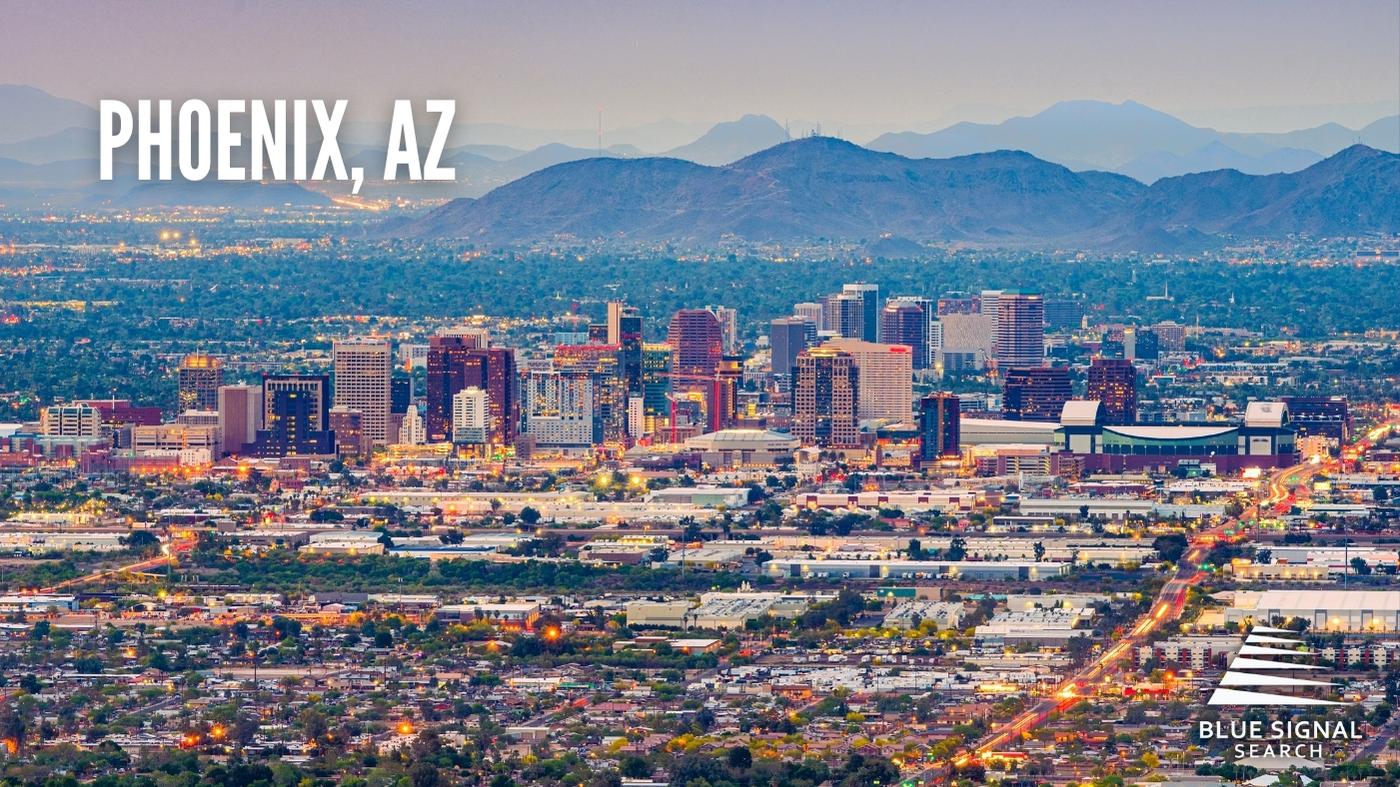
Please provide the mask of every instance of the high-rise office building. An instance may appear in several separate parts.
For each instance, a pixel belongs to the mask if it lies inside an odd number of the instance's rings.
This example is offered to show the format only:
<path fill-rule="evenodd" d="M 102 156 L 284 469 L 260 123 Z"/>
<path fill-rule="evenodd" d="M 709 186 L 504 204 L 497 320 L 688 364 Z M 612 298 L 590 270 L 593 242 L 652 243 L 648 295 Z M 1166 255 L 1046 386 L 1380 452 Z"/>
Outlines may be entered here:
<path fill-rule="evenodd" d="M 1350 416 L 1348 399 L 1344 396 L 1289 396 L 1282 399 L 1289 413 L 1289 421 L 1297 430 L 1298 437 L 1325 437 L 1330 445 L 1337 447 L 1349 442 L 1352 423 Z"/>
<path fill-rule="evenodd" d="M 723 356 L 723 341 L 720 323 L 712 312 L 702 309 L 681 309 L 672 317 L 667 336 L 667 343 L 672 349 L 673 355 L 672 372 L 678 380 L 673 381 L 673 387 L 679 388 L 682 380 L 695 377 L 702 378 L 706 385 L 713 376 Z"/>
<path fill-rule="evenodd" d="M 561 448 L 588 448 L 604 441 L 604 426 L 597 400 L 597 374 L 582 370 L 561 371 L 548 362 L 530 368 L 526 376 L 524 400 L 524 431 L 538 446 Z"/>
<path fill-rule="evenodd" d="M 267 458 L 299 455 L 332 456 L 336 450 L 334 434 L 329 428 L 329 412 L 331 408 L 331 387 L 328 375 L 265 375 L 263 383 L 263 400 L 264 406 L 263 427 L 257 431 L 255 441 L 245 448 L 245 453 L 252 457 Z"/>
<path fill-rule="evenodd" d="M 491 425 L 489 413 L 488 396 L 485 390 L 475 387 L 468 387 L 454 395 L 452 400 L 453 406 L 451 423 L 453 427 L 452 441 L 457 444 L 480 445 L 487 443 Z"/>
<path fill-rule="evenodd" d="M 1000 299 L 1004 291 L 1000 290 L 983 290 L 975 297 L 978 313 L 990 317 L 993 345 L 997 334 L 1000 316 Z"/>
<path fill-rule="evenodd" d="M 434 442 L 448 441 L 451 437 L 451 402 L 454 395 L 468 386 L 465 377 L 467 364 L 473 363 L 472 354 L 478 347 L 475 339 L 464 336 L 441 335 L 430 337 L 426 363 L 426 420 L 427 440 Z"/>
<path fill-rule="evenodd" d="M 774 375 L 781 375 L 790 379 L 798 354 L 816 343 L 816 325 L 811 321 L 803 317 L 794 316 L 777 318 L 771 321 L 769 334 L 771 363 L 771 370 Z"/>
<path fill-rule="evenodd" d="M 881 316 L 881 342 L 885 344 L 905 345 L 911 348 L 913 368 L 917 370 L 927 369 L 931 365 L 930 342 L 930 327 L 935 322 L 931 318 L 931 304 L 927 299 L 899 298 L 890 300 L 885 307 Z"/>
<path fill-rule="evenodd" d="M 360 413 L 363 432 L 372 445 L 385 445 L 392 441 L 388 428 L 391 401 L 392 349 L 389 340 L 364 339 L 336 340 L 332 347 L 333 370 L 335 374 L 333 404 Z"/>
<path fill-rule="evenodd" d="M 263 407 L 261 386 L 249 385 L 226 385 L 219 388 L 217 394 L 219 425 L 222 436 L 222 450 L 225 455 L 242 453 L 244 445 L 254 442 L 257 430 L 262 427 Z"/>
<path fill-rule="evenodd" d="M 944 392 L 936 392 L 920 398 L 918 420 L 920 437 L 919 458 L 922 463 L 934 462 L 940 459 L 960 456 L 960 401 L 956 394 Z"/>
<path fill-rule="evenodd" d="M 1162 321 L 1151 327 L 1158 337 L 1159 350 L 1166 352 L 1179 352 L 1185 350 L 1185 336 L 1186 330 L 1185 326 L 1172 321 Z"/>
<path fill-rule="evenodd" d="M 476 351 L 472 358 L 479 359 L 479 363 L 468 367 L 468 372 L 465 377 L 466 387 L 473 386 L 484 388 L 488 395 L 488 408 L 492 424 L 490 434 L 492 443 L 498 445 L 510 445 L 514 443 L 518 430 L 519 415 L 518 386 L 514 350 L 506 348 L 490 348 Z"/>
<path fill-rule="evenodd" d="M 667 342 L 672 348 L 671 387 L 672 394 L 694 394 L 704 400 L 708 411 L 714 410 L 715 377 L 723 357 L 723 342 L 721 325 L 713 313 L 703 309 L 682 309 L 675 314 L 669 326 Z"/>
<path fill-rule="evenodd" d="M 853 447 L 859 444 L 857 405 L 859 394 L 858 373 L 853 356 L 826 345 L 805 350 L 798 357 L 794 381 L 792 434 L 805 444 L 826 447 Z"/>
<path fill-rule="evenodd" d="M 413 378 L 406 374 L 394 374 L 391 380 L 390 399 L 390 414 L 405 414 L 413 398 Z"/>
<path fill-rule="evenodd" d="M 844 338 L 863 340 L 867 333 L 867 299 L 860 293 L 843 291 L 826 297 L 823 302 L 824 324 L 821 329 L 829 334 Z"/>
<path fill-rule="evenodd" d="M 1076 298 L 1046 298 L 1045 303 L 1045 319 L 1047 328 L 1075 328 L 1080 326 L 1084 315 L 1084 302 Z"/>
<path fill-rule="evenodd" d="M 818 330 L 824 329 L 824 311 L 822 303 L 810 302 L 802 302 L 794 305 L 793 310 L 793 316 L 809 320 Z"/>
<path fill-rule="evenodd" d="M 1129 327 L 1124 330 L 1123 340 L 1125 357 L 1130 360 L 1157 361 L 1160 355 L 1160 344 L 1158 334 L 1152 328 Z"/>
<path fill-rule="evenodd" d="M 1004 374 L 1002 417 L 1006 420 L 1039 421 L 1059 421 L 1065 403 L 1072 399 L 1072 390 L 1068 369 L 1064 367 L 1031 367 L 1007 369 Z"/>
<path fill-rule="evenodd" d="M 430 336 L 426 383 L 426 410 L 425 425 L 428 442 L 450 441 L 452 432 L 452 397 L 467 387 L 476 387 L 487 391 L 492 426 L 490 438 L 492 443 L 499 445 L 514 444 L 520 412 L 518 402 L 514 351 L 510 349 L 477 347 L 471 337 L 453 336 Z"/>
<path fill-rule="evenodd" d="M 427 440 L 426 423 L 418 407 L 411 406 L 401 420 L 396 442 L 402 445 L 420 445 L 425 444 Z"/>
<path fill-rule="evenodd" d="M 1093 358 L 1087 373 L 1087 399 L 1100 401 L 1106 423 L 1114 425 L 1126 425 L 1135 423 L 1137 419 L 1137 372 L 1131 361 L 1125 359 L 1103 358 Z"/>
<path fill-rule="evenodd" d="M 311 431 L 328 431 L 328 413 L 332 405 L 330 378 L 326 375 L 304 374 L 264 374 L 262 398 L 264 408 L 262 421 L 264 430 L 269 427 L 275 416 L 274 398 L 282 391 L 307 393 L 307 429 Z"/>
<path fill-rule="evenodd" d="M 716 400 L 711 408 L 709 430 L 714 431 L 734 427 L 738 417 L 738 403 L 739 393 L 742 388 L 743 356 L 724 356 L 716 375 Z"/>
<path fill-rule="evenodd" d="M 1003 369 L 1039 367 L 1043 365 L 1045 356 L 1044 329 L 1044 305 L 1042 297 L 1037 294 L 1002 292 L 996 296 L 997 316 L 993 327 L 995 336 L 994 355 L 999 368 Z M 984 293 L 984 309 L 987 304 Z"/>
<path fill-rule="evenodd" d="M 642 387 L 643 406 L 645 414 L 653 417 L 667 414 L 669 410 L 668 401 L 671 380 L 670 375 L 673 351 L 669 343 L 643 343 L 642 358 Z"/>
<path fill-rule="evenodd" d="M 102 420 L 100 412 L 94 407 L 86 404 L 69 403 L 52 405 L 43 409 L 40 414 L 40 434 L 49 437 L 80 438 L 98 438 L 102 433 Z"/>
<path fill-rule="evenodd" d="M 178 404 L 181 413 L 187 410 L 213 410 L 217 409 L 218 389 L 223 383 L 223 361 L 215 356 L 202 353 L 191 353 L 181 359 L 178 370 Z"/>
<path fill-rule="evenodd" d="M 848 339 L 833 339 L 825 345 L 850 355 L 857 369 L 859 381 L 858 414 L 859 419 L 882 419 L 907 422 L 912 418 L 913 401 L 912 384 L 912 350 L 904 345 L 885 344 Z"/>
<path fill-rule="evenodd" d="M 621 366 L 621 374 L 627 395 L 640 395 L 642 391 L 642 367 L 643 321 L 638 309 L 618 302 L 609 302 L 608 307 L 607 335 L 604 343 L 619 346 L 619 358 Z"/>
<path fill-rule="evenodd" d="M 587 374 L 593 376 L 594 404 L 601 420 L 603 441 L 620 441 L 625 437 L 627 392 L 622 374 L 621 345 L 597 344 L 563 345 L 556 347 L 553 358 L 553 367 L 562 374 Z"/>
<path fill-rule="evenodd" d="M 848 283 L 843 286 L 842 293 L 858 297 L 861 303 L 862 321 L 860 336 L 851 338 L 859 338 L 869 342 L 878 342 L 880 335 L 880 302 L 878 285 L 871 283 Z"/>

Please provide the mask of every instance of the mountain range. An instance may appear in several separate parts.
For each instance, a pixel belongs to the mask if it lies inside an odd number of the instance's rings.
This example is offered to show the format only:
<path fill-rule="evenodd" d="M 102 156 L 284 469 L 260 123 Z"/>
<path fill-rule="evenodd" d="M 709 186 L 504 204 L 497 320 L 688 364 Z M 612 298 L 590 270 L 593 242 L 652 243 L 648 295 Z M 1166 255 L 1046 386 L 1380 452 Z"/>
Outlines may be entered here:
<path fill-rule="evenodd" d="M 1332 124 L 1287 133 L 1237 134 L 1192 126 L 1172 116 L 1134 102 L 1067 101 L 1036 114 L 995 123 L 958 123 L 933 133 L 884 133 L 865 146 L 911 158 L 943 158 L 1004 150 L 1021 150 L 1073 170 L 1114 172 L 1150 184 L 1167 177 L 1226 168 L 1257 175 L 1300 171 L 1357 142 L 1382 150 L 1400 153 L 1400 115 L 1384 118 L 1358 130 Z M 597 131 L 524 129 L 490 122 L 456 125 L 444 162 L 458 169 L 455 183 L 384 182 L 374 178 L 383 169 L 382 123 L 347 121 L 341 144 L 351 164 L 364 166 L 369 175 L 362 196 L 386 199 L 435 200 L 484 196 L 492 190 L 554 165 L 600 157 L 630 159 L 658 155 L 710 166 L 726 166 L 790 139 L 786 127 L 767 116 L 755 114 L 711 126 L 667 121 L 607 132 L 613 143 L 599 150 Z M 152 198 L 172 200 L 198 196 L 199 204 L 219 203 L 218 188 L 146 190 L 132 194 L 136 182 L 96 183 L 96 110 L 28 86 L 0 85 L 0 207 L 114 208 L 147 206 Z M 342 183 L 305 184 L 305 188 L 336 196 L 347 191 Z M 118 152 L 119 168 L 131 169 L 131 151 Z M 247 192 L 228 191 L 228 203 L 241 204 Z M 670 142 L 689 137 L 692 141 L 678 146 Z M 430 130 L 424 129 L 419 139 L 430 139 Z"/>
<path fill-rule="evenodd" d="M 1172 116 L 1133 101 L 1116 104 L 1093 101 L 1067 101 L 1056 104 L 1036 115 L 1012 118 L 997 124 L 961 123 L 927 134 L 904 132 L 881 135 L 868 143 L 867 147 L 911 157 L 947 157 L 1000 149 L 1024 150 L 1042 158 L 1077 170 L 1094 169 L 1116 171 L 1149 184 L 1165 177 L 1224 168 L 1236 169 L 1249 175 L 1298 171 L 1357 142 L 1381 150 L 1400 153 L 1400 115 L 1383 118 L 1355 131 L 1336 124 L 1284 133 L 1237 134 L 1193 126 Z"/>
<path fill-rule="evenodd" d="M 1232 238 L 1280 237 L 1301 233 L 1323 236 L 1400 232 L 1400 156 L 1356 144 L 1298 173 L 1255 176 L 1227 170 L 1161 179 L 1150 187 L 1120 174 L 1092 171 L 1076 172 L 1021 151 L 1000 151 L 947 158 L 912 158 L 868 149 L 834 138 L 809 137 L 780 144 L 723 167 L 708 167 L 672 158 L 593 158 L 549 167 L 474 199 L 457 199 L 413 221 L 386 225 L 385 232 L 396 236 L 458 238 L 493 246 L 559 240 L 711 244 L 731 238 L 752 242 L 903 240 L 921 242 L 1156 251 L 1208 248 Z"/>

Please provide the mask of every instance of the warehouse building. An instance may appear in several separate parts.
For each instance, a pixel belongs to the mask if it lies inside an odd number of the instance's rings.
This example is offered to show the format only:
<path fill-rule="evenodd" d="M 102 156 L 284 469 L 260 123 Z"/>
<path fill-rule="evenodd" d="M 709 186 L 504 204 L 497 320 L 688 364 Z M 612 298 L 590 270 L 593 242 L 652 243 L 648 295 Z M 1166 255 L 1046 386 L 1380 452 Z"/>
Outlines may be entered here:
<path fill-rule="evenodd" d="M 765 573 L 776 578 L 881 580 L 894 579 L 931 579 L 1009 581 L 1034 581 L 1069 574 L 1069 563 L 1012 561 L 925 561 L 903 560 L 860 560 L 793 558 L 778 558 L 767 562 L 762 566 Z"/>
<path fill-rule="evenodd" d="M 1260 624 L 1267 625 L 1296 618 L 1306 621 L 1310 632 L 1400 632 L 1400 593 L 1392 591 L 1303 589 L 1294 590 L 1236 591 L 1233 605 L 1225 611 L 1225 622 L 1246 625 Z"/>

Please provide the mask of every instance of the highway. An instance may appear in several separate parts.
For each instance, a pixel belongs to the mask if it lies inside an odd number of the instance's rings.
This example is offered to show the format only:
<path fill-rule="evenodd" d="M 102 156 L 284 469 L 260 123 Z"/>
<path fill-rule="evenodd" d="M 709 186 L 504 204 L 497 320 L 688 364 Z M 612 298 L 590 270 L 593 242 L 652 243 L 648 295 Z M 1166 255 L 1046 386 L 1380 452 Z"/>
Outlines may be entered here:
<path fill-rule="evenodd" d="M 140 572 L 177 563 L 179 554 L 192 549 L 196 542 L 195 538 L 191 537 L 186 539 L 173 539 L 167 542 L 168 551 L 163 550 L 159 555 L 113 568 L 97 570 L 81 576 L 62 581 L 39 590 L 39 594 L 51 594 L 75 587 L 130 573 Z"/>

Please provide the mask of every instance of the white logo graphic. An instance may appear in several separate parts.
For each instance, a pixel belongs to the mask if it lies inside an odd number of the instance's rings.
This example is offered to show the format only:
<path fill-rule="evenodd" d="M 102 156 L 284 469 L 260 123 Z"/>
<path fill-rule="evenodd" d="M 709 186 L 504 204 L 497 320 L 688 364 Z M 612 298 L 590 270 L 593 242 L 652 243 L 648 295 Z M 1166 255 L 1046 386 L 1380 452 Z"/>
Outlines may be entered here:
<path fill-rule="evenodd" d="M 1304 648 L 1304 642 L 1291 630 L 1256 626 L 1250 632 L 1241 648 L 1228 664 L 1226 673 L 1208 701 L 1208 705 L 1237 706 L 1338 706 L 1346 703 L 1293 693 L 1273 693 L 1280 689 L 1309 689 L 1316 693 L 1321 689 L 1331 689 L 1337 687 L 1333 682 L 1279 674 L 1284 673 L 1318 671 L 1326 668 L 1310 663 L 1318 655 L 1316 651 Z"/>

